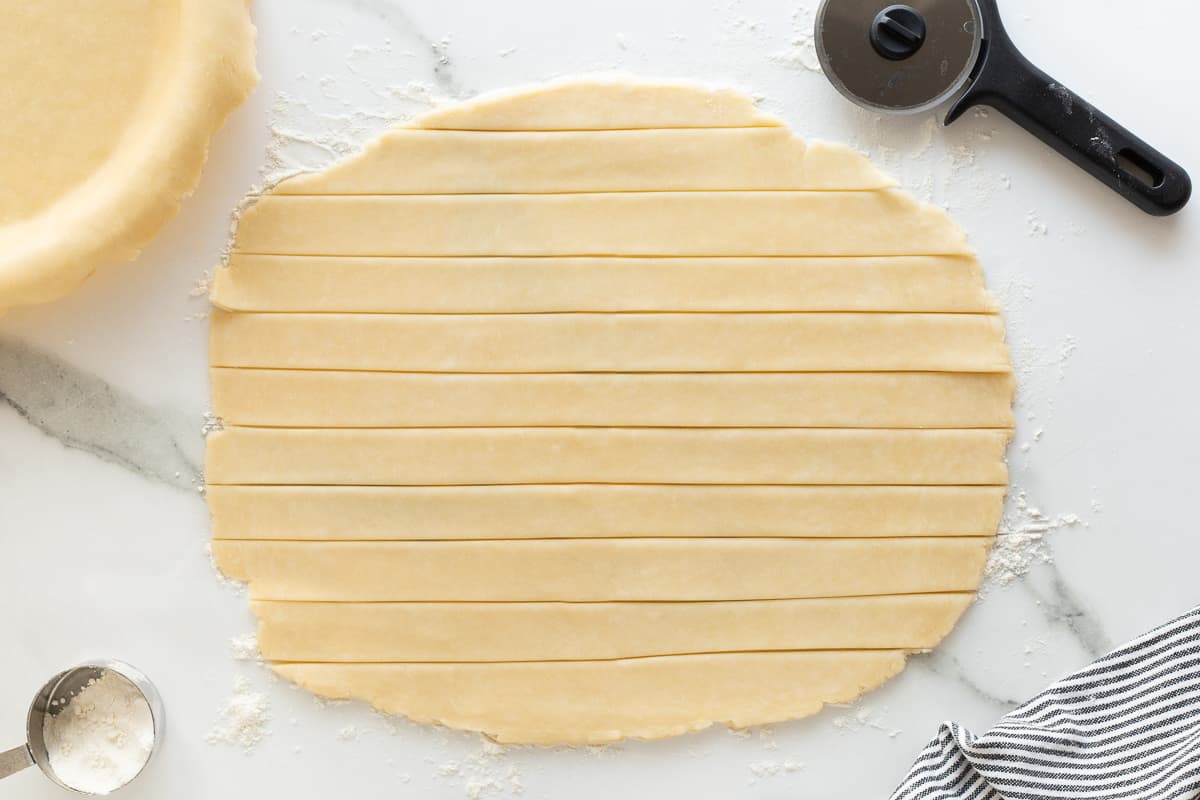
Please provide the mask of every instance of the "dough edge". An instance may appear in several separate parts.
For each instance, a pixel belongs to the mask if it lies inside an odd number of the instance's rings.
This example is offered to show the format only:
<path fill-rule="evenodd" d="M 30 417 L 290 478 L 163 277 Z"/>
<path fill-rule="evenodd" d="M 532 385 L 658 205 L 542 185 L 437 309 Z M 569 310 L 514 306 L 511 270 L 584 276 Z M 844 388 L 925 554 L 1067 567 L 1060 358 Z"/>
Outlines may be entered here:
<path fill-rule="evenodd" d="M 817 714 L 828 704 L 850 703 L 900 673 L 905 668 L 908 652 L 876 651 L 757 653 L 656 657 L 599 662 L 549 662 L 514 664 L 269 664 L 274 673 L 314 694 L 334 700 L 363 700 L 383 714 L 400 715 L 414 722 L 475 731 L 499 743 L 537 745 L 599 745 L 630 739 L 654 740 L 700 731 L 721 723 L 735 730 L 799 719 Z M 504 711 L 504 701 L 489 704 L 485 698 L 513 693 L 536 693 L 539 698 L 566 696 L 596 701 L 590 709 L 569 708 L 556 702 L 540 705 L 541 719 L 527 716 L 521 703 Z M 619 710 L 579 684 L 598 679 L 612 693 L 623 693 Z M 705 695 L 705 702 L 671 702 L 670 686 L 698 690 Z M 458 703 L 426 701 L 422 697 L 458 697 Z M 739 688 L 751 685 L 752 703 L 739 696 Z M 707 681 L 695 681 L 695 672 L 709 672 Z M 683 710 L 687 706 L 708 706 L 707 712 Z M 671 675 L 675 666 L 693 673 Z M 807 688 L 824 680 L 828 685 Z M 854 666 L 853 680 L 845 679 Z"/>

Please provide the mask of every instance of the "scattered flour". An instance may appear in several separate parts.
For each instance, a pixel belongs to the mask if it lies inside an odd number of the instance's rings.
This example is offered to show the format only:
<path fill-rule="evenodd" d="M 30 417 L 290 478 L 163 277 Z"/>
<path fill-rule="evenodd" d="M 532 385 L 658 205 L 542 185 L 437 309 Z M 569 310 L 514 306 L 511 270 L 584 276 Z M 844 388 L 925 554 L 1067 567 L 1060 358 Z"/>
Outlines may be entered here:
<path fill-rule="evenodd" d="M 1046 649 L 1047 643 L 1043 635 L 1026 642 L 1023 648 L 1023 654 L 1025 658 L 1023 665 L 1026 669 L 1032 667 L 1032 656 L 1042 652 Z"/>
<path fill-rule="evenodd" d="M 210 294 L 212 283 L 212 270 L 205 270 L 199 279 L 197 279 L 188 293 L 189 298 L 207 298 Z"/>
<path fill-rule="evenodd" d="M 106 670 L 97 678 L 93 678 L 73 697 L 64 701 L 68 704 L 62 711 L 45 716 L 43 734 L 51 768 L 62 782 L 79 791 L 104 796 L 123 786 L 137 776 L 149 759 L 153 750 L 155 733 L 154 721 L 150 707 L 140 690 L 123 676 Z"/>
<path fill-rule="evenodd" d="M 234 660 L 245 662 L 259 662 L 261 658 L 256 635 L 252 633 L 236 636 L 230 638 L 230 647 Z"/>
<path fill-rule="evenodd" d="M 744 17 L 732 17 L 725 24 L 725 29 L 728 34 L 741 34 L 745 33 L 754 34 L 758 32 L 762 25 L 760 21 L 751 19 Z"/>
<path fill-rule="evenodd" d="M 458 760 L 450 760 L 434 766 L 434 778 L 456 783 L 463 789 L 464 797 L 468 800 L 478 800 L 489 797 L 515 797 L 523 794 L 525 788 L 519 767 L 509 761 L 510 749 L 489 740 L 484 740 L 481 750 Z"/>
<path fill-rule="evenodd" d="M 1060 84 L 1051 82 L 1046 88 L 1046 91 L 1059 99 L 1064 113 L 1069 116 L 1074 113 L 1074 95 L 1068 88 Z"/>
<path fill-rule="evenodd" d="M 192 300 L 201 299 L 205 301 L 205 310 L 187 314 L 182 318 L 186 322 L 206 320 L 209 316 L 209 305 L 207 301 L 210 293 L 213 277 L 212 270 L 205 270 L 188 291 L 188 297 Z M 222 253 L 223 262 L 227 257 L 227 253 Z"/>
<path fill-rule="evenodd" d="M 201 434 L 206 437 L 213 432 L 223 430 L 223 424 L 222 419 L 211 412 L 205 412 L 203 415 L 203 421 L 201 427 Z"/>
<path fill-rule="evenodd" d="M 317 171 L 339 160 L 358 153 L 366 143 L 384 130 L 413 117 L 436 106 L 441 98 L 433 85 L 417 81 L 410 81 L 404 84 L 372 88 L 377 101 L 375 108 L 357 108 L 348 105 L 333 112 L 318 110 L 308 100 L 283 92 L 277 93 L 269 118 L 270 139 L 267 148 L 266 163 L 261 173 L 261 185 L 251 195 L 257 195 L 286 178 L 299 173 Z M 336 79 L 326 82 L 336 85 Z"/>
<path fill-rule="evenodd" d="M 1041 221 L 1035 209 L 1030 209 L 1027 213 L 1026 217 L 1027 231 L 1029 236 L 1046 236 L 1049 231 L 1048 226 Z"/>
<path fill-rule="evenodd" d="M 822 69 L 815 45 L 814 28 L 815 21 L 813 12 L 808 7 L 801 6 L 792 11 L 792 36 L 787 49 L 768 54 L 768 60 L 779 65 L 796 70 L 804 70 L 816 73 L 822 73 Z"/>
<path fill-rule="evenodd" d="M 249 753 L 260 743 L 267 733 L 267 724 L 270 718 L 267 698 L 263 693 L 254 691 L 247 679 L 239 677 L 234 680 L 233 694 L 224 704 L 219 712 L 219 718 L 207 735 L 206 739 L 209 744 L 227 744 L 240 747 Z"/>
<path fill-rule="evenodd" d="M 449 54 L 449 50 L 451 43 L 451 37 L 447 35 L 429 44 L 436 59 L 437 66 L 442 67 L 448 66 L 450 62 Z"/>
<path fill-rule="evenodd" d="M 849 712 L 833 718 L 832 723 L 835 727 L 843 731 L 856 732 L 869 729 L 884 732 L 890 739 L 898 736 L 903 730 L 893 728 L 885 724 L 886 709 L 877 710 L 869 706 L 850 707 Z"/>
<path fill-rule="evenodd" d="M 402 84 L 382 83 L 369 76 L 379 74 L 392 74 L 393 49 L 389 39 L 379 46 L 356 45 L 347 52 L 345 63 L 354 85 L 343 87 L 333 75 L 323 75 L 316 80 L 325 107 L 318 109 L 311 100 L 282 91 L 278 92 L 268 116 L 269 139 L 258 185 L 253 187 L 232 213 L 226 243 L 221 252 L 221 265 L 227 265 L 241 214 L 265 192 L 286 178 L 302 173 L 319 171 L 338 161 L 359 153 L 367 143 L 385 130 L 427 111 L 444 101 L 452 99 L 430 83 L 412 80 Z M 448 65 L 449 36 L 430 44 L 435 60 L 435 76 Z M 345 97 L 365 95 L 365 100 L 351 102 Z M 308 80 L 307 73 L 302 73 L 298 78 Z"/>
<path fill-rule="evenodd" d="M 778 750 L 778 744 L 775 738 L 775 732 L 773 727 L 765 726 L 757 729 L 758 735 L 758 739 L 764 750 L 773 751 Z"/>
<path fill-rule="evenodd" d="M 1085 524 L 1079 515 L 1072 513 L 1064 513 L 1051 517 L 1028 503 L 1026 492 L 1021 489 L 1013 489 L 1012 499 L 1001 522 L 1000 531 L 986 564 L 981 594 L 990 588 L 1007 586 L 1030 571 L 1033 565 L 1038 563 L 1053 564 L 1053 556 L 1045 541 L 1046 535 L 1062 528 L 1079 526 Z"/>
<path fill-rule="evenodd" d="M 992 210 L 991 201 L 996 192 L 1008 188 L 1004 176 L 987 169 L 988 154 L 997 132 L 987 115 L 975 113 L 943 129 L 940 114 L 928 113 L 911 117 L 884 115 L 862 109 L 849 111 L 857 116 L 852 143 L 858 150 L 864 151 L 881 170 L 895 177 L 905 189 L 924 201 L 948 207 Z"/>
<path fill-rule="evenodd" d="M 994 290 L 1004 310 L 1009 336 L 1009 347 L 1013 363 L 1013 370 L 1019 386 L 1017 401 L 1019 409 L 1024 410 L 1028 421 L 1032 421 L 1043 414 L 1048 418 L 1054 417 L 1054 387 L 1065 379 L 1070 362 L 1079 348 L 1075 337 L 1065 334 L 1056 345 L 1049 347 L 1037 344 L 1027 337 L 1020 336 L 1019 332 L 1026 327 L 1026 309 L 1033 299 L 1033 284 L 1026 278 L 1014 275 Z"/>
<path fill-rule="evenodd" d="M 782 761 L 772 760 L 758 760 L 748 763 L 748 769 L 752 773 L 748 783 L 753 786 L 758 780 L 796 772 L 804 769 L 804 762 L 794 759 L 787 759 Z"/>
<path fill-rule="evenodd" d="M 213 555 L 211 543 L 206 543 L 205 548 L 214 576 L 219 584 L 233 593 L 237 595 L 244 595 L 247 590 L 247 584 L 227 577 L 220 569 L 216 563 Z"/>
<path fill-rule="evenodd" d="M 257 195 L 290 175 L 322 169 L 335 161 L 359 152 L 363 145 L 388 128 L 412 118 L 445 100 L 454 99 L 461 94 L 449 76 L 451 37 L 445 36 L 427 43 L 426 60 L 432 59 L 432 73 L 436 84 L 412 80 L 402 83 L 389 82 L 385 76 L 395 75 L 396 52 L 390 38 L 375 44 L 356 44 L 345 51 L 345 72 L 336 76 L 328 74 L 313 78 L 303 72 L 297 79 L 316 82 L 320 97 L 304 98 L 285 92 L 278 92 L 268 118 L 270 138 L 267 148 L 267 163 L 261 174 L 262 184 L 252 194 Z M 516 47 L 500 51 L 501 58 L 516 53 Z M 412 57 L 418 55 L 405 50 L 399 56 Z"/>
<path fill-rule="evenodd" d="M 1053 346 L 1042 346 L 1012 333 L 1024 327 L 1025 309 L 1033 300 L 1033 285 L 1027 278 L 1014 277 L 998 288 L 997 296 L 1005 310 L 1010 336 L 1009 344 L 1015 374 L 1019 387 L 1017 405 L 1026 422 L 1054 418 L 1054 388 L 1065 379 L 1069 365 L 1078 348 L 1076 338 L 1066 334 Z M 1053 556 L 1046 542 L 1046 536 L 1060 529 L 1087 525 L 1076 513 L 1047 514 L 1030 504 L 1025 491 L 1014 484 L 1010 491 L 997 538 L 989 557 L 980 594 L 984 597 L 990 589 L 1007 586 L 1028 573 L 1035 564 L 1053 564 Z M 1019 452 L 1027 454 L 1045 437 L 1045 427 L 1029 425 L 1033 429 L 1019 446 Z M 1100 505 L 1093 498 L 1093 512 Z M 1036 213 L 1031 211 L 1031 218 L 1036 219 Z"/>

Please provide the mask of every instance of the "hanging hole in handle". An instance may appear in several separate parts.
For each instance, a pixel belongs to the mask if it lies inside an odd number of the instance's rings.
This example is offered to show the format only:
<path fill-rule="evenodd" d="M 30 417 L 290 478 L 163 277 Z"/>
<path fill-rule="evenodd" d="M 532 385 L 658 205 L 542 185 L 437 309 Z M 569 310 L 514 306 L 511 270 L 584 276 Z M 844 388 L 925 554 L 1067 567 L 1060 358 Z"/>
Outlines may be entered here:
<path fill-rule="evenodd" d="M 1127 174 L 1131 175 L 1138 181 L 1148 187 L 1154 189 L 1160 188 L 1165 181 L 1165 173 L 1152 162 L 1133 149 L 1127 147 L 1119 151 L 1116 156 L 1118 167 Z"/>

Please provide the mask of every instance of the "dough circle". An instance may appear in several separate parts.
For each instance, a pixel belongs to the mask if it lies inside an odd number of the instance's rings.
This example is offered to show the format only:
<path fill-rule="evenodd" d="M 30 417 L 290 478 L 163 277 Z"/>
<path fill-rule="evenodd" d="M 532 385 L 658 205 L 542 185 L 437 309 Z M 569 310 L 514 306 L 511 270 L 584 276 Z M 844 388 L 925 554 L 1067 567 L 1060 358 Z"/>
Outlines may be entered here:
<path fill-rule="evenodd" d="M 322 696 L 366 700 L 383 711 L 483 732 L 503 742 L 555 744 L 663 737 L 722 723 L 744 726 L 798 718 L 855 698 L 901 671 L 907 654 L 935 647 L 971 603 L 998 523 L 1008 478 L 1003 453 L 1011 437 L 1013 381 L 1001 318 L 962 231 L 940 210 L 917 203 L 847 147 L 805 143 L 739 93 L 679 84 L 578 80 L 481 97 L 393 129 L 344 164 L 283 182 L 243 215 L 229 266 L 216 274 L 210 351 L 213 405 L 225 428 L 209 436 L 206 467 L 216 563 L 228 576 L 248 582 L 263 657 L 282 675 Z"/>
<path fill-rule="evenodd" d="M 246 0 L 106 0 L 92 3 L 10 0 L 0 3 L 4 21 L 0 29 L 0 215 L 0 309 L 54 300 L 72 290 L 100 265 L 132 259 L 174 213 L 198 181 L 211 136 L 255 86 L 254 35 Z"/>

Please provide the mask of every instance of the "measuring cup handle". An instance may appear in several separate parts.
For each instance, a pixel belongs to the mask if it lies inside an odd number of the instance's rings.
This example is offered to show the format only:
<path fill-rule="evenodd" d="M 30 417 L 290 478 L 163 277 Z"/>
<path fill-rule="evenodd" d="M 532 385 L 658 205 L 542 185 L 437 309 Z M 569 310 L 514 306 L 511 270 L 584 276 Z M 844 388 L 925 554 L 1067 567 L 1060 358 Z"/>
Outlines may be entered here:
<path fill-rule="evenodd" d="M 16 748 L 0 753 L 0 779 L 4 778 L 21 771 L 35 763 L 28 746 L 24 744 Z"/>
<path fill-rule="evenodd" d="M 953 105 L 945 121 L 949 124 L 975 105 L 986 105 L 995 108 L 1142 210 L 1157 217 L 1176 213 L 1186 204 L 1192 191 L 1188 172 L 1035 66 L 1017 49 L 1005 31 L 994 0 L 980 0 L 985 13 L 983 49 L 975 75 L 965 94 Z"/>

